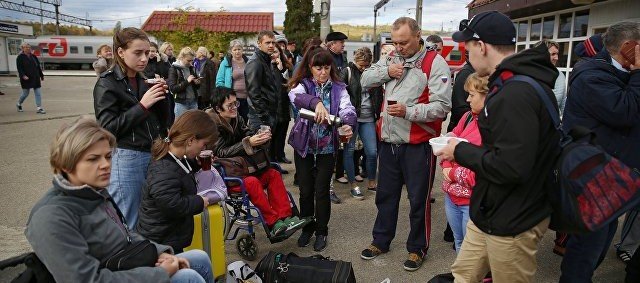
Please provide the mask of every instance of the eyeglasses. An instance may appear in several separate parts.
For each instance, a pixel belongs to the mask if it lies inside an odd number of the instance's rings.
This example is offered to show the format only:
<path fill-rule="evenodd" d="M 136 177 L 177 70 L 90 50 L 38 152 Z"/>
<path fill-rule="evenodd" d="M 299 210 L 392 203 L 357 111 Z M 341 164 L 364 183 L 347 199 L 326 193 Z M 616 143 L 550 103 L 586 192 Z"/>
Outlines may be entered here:
<path fill-rule="evenodd" d="M 236 101 L 232 102 L 226 105 L 226 107 L 228 110 L 232 110 L 236 109 L 240 106 L 240 102 L 239 101 Z"/>
<path fill-rule="evenodd" d="M 459 27 L 459 31 L 463 31 L 468 29 L 474 33 L 473 36 L 474 39 L 479 40 L 481 39 L 477 32 L 469 26 L 470 20 L 466 19 L 464 19 L 460 21 Z"/>

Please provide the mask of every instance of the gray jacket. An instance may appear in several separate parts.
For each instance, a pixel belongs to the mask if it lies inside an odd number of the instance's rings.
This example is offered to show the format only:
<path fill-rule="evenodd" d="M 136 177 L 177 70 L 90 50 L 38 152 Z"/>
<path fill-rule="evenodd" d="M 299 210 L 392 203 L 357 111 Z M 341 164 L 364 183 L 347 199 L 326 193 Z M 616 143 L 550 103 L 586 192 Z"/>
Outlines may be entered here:
<path fill-rule="evenodd" d="M 450 81 L 450 70 L 444 58 L 437 54 L 433 60 L 429 76 L 422 71 L 421 66 L 428 50 L 423 49 L 410 58 L 403 58 L 392 53 L 389 57 L 381 59 L 363 72 L 361 79 L 362 88 L 371 88 L 385 85 L 385 98 L 383 102 L 383 107 L 378 124 L 382 141 L 395 144 L 409 143 L 413 144 L 427 142 L 429 138 L 439 136 L 441 124 L 443 119 L 451 109 L 451 99 L 452 87 Z M 388 100 L 394 100 L 407 106 L 405 117 L 394 117 L 388 114 L 386 110 Z M 403 76 L 399 79 L 391 78 L 388 73 L 388 66 L 395 63 L 399 63 L 405 66 Z M 428 88 L 428 94 L 423 92 Z"/>
<path fill-rule="evenodd" d="M 130 282 L 169 282 L 168 273 L 160 267 L 141 267 L 128 270 L 115 272 L 105 268 L 100 268 L 100 262 L 121 250 L 127 243 L 127 234 L 131 236 L 133 242 L 144 240 L 142 236 L 121 226 L 114 207 L 109 200 L 110 196 L 106 189 L 94 189 L 88 186 L 72 186 L 62 175 L 55 175 L 53 181 L 53 187 L 36 203 L 30 214 L 25 234 L 34 251 L 50 272 L 57 282 L 117 282 L 121 283 Z M 155 244 L 159 254 L 164 252 L 173 253 L 172 249 L 168 246 Z"/>

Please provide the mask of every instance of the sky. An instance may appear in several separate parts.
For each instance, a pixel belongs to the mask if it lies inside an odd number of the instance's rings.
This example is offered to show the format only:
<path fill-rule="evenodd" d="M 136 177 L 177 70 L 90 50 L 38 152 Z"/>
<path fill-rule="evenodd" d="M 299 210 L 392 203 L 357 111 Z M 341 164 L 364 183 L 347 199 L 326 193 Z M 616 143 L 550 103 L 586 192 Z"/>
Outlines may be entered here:
<path fill-rule="evenodd" d="M 140 27 L 153 10 L 171 10 L 176 7 L 186 8 L 190 6 L 205 11 L 217 11 L 223 8 L 228 11 L 235 12 L 274 12 L 274 26 L 283 26 L 286 9 L 285 0 L 149 0 L 61 0 L 60 13 L 81 18 L 87 18 L 93 21 L 93 26 L 99 29 L 107 30 L 112 28 L 117 21 L 121 21 L 123 27 L 131 26 Z M 423 29 L 449 31 L 456 28 L 460 20 L 467 17 L 467 10 L 465 6 L 472 0 L 423 0 Z M 331 24 L 373 25 L 373 6 L 380 0 L 331 0 Z M 395 19 L 402 16 L 415 17 L 416 0 L 392 0 L 378 11 L 377 24 L 390 24 Z M 25 20 L 40 21 L 40 17 L 10 10 L 0 9 L 0 20 Z M 34 0 L 7 0 L 16 3 L 23 3 L 28 6 L 40 7 L 40 3 Z M 53 6 L 49 4 L 42 4 L 45 10 L 53 10 Z M 45 22 L 54 22 L 54 20 L 44 18 Z"/>

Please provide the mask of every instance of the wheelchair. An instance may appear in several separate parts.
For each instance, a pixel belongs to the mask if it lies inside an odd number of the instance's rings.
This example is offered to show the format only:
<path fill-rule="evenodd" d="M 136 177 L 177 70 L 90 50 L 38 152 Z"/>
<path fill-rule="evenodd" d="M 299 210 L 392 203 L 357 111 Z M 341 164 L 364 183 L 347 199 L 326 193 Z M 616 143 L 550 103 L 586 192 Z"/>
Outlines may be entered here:
<path fill-rule="evenodd" d="M 227 176 L 224 169 L 220 164 L 214 163 L 213 166 L 220 174 L 228 188 L 240 186 L 240 192 L 232 192 L 228 191 L 228 196 L 222 203 L 224 217 L 225 221 L 224 226 L 224 237 L 225 241 L 231 241 L 236 240 L 235 245 L 238 252 L 244 260 L 252 261 L 256 259 L 258 255 L 258 246 L 255 240 L 255 234 L 256 225 L 262 226 L 271 244 L 277 243 L 285 240 L 292 236 L 298 230 L 290 230 L 279 236 L 272 237 L 271 232 L 264 219 L 260 210 L 251 203 L 244 184 L 242 177 L 235 177 Z M 292 216 L 299 216 L 299 211 L 297 206 L 291 193 L 287 190 L 287 195 L 289 199 L 292 211 Z M 279 172 L 283 172 L 281 167 L 278 163 L 270 162 L 271 167 Z M 240 235 L 240 231 L 247 232 Z"/>

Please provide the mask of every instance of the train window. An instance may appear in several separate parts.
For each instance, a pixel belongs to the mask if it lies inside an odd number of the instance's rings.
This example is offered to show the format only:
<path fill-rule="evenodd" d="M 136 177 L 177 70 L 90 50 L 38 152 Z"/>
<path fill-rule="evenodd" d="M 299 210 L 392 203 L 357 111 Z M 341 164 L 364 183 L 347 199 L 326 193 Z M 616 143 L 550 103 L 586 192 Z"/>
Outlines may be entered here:
<path fill-rule="evenodd" d="M 462 59 L 462 55 L 460 51 L 458 50 L 452 50 L 449 55 L 449 60 L 452 61 L 460 61 Z"/>
<path fill-rule="evenodd" d="M 76 46 L 70 46 L 69 51 L 72 54 L 77 54 L 78 52 L 78 47 Z"/>
<path fill-rule="evenodd" d="M 20 39 L 16 39 L 8 38 L 7 41 L 7 43 L 9 51 L 9 55 L 18 55 L 21 51 L 20 45 L 22 44 L 22 40 Z"/>
<path fill-rule="evenodd" d="M 92 54 L 93 52 L 93 47 L 91 46 L 84 46 L 84 53 L 87 54 Z"/>

